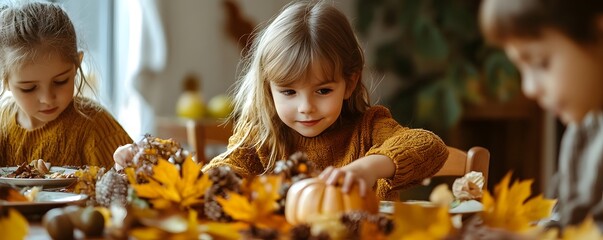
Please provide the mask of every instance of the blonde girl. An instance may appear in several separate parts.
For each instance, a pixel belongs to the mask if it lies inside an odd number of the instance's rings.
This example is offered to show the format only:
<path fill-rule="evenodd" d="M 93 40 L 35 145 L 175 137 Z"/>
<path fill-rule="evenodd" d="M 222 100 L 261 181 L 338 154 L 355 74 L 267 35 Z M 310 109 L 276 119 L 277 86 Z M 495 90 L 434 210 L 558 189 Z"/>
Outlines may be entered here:
<path fill-rule="evenodd" d="M 537 101 L 545 109 L 556 114 L 567 127 L 564 133 L 560 150 L 558 172 L 549 183 L 550 188 L 549 196 L 558 198 L 557 210 L 559 226 L 563 227 L 580 223 L 588 216 L 592 216 L 603 231 L 603 61 L 603 0 L 589 0 L 577 2 L 563 0 L 487 0 L 482 3 L 480 14 L 482 28 L 487 39 L 503 48 L 522 73 L 522 88 L 525 95 Z"/>
<path fill-rule="evenodd" d="M 287 158 L 296 151 L 304 151 L 319 169 L 324 169 L 320 176 L 331 184 L 343 179 L 343 188 L 347 191 L 354 184 L 359 184 L 362 194 L 369 187 L 375 186 L 379 197 L 383 199 L 398 199 L 396 190 L 416 184 L 436 173 L 443 164 L 448 154 L 446 146 L 439 137 L 428 131 L 401 127 L 386 108 L 379 106 L 370 107 L 367 91 L 361 79 L 364 62 L 363 52 L 347 18 L 331 4 L 323 1 L 302 1 L 288 5 L 258 34 L 246 63 L 245 73 L 237 83 L 235 91 L 235 111 L 231 118 L 234 122 L 234 133 L 229 142 L 228 150 L 211 161 L 203 170 L 226 165 L 242 176 L 252 176 L 272 171 L 277 160 Z"/>
<path fill-rule="evenodd" d="M 76 33 L 69 17 L 59 5 L 51 3 L 26 1 L 0 6 L 0 72 L 2 101 L 0 103 L 0 166 L 13 166 L 37 159 L 43 159 L 56 166 L 65 165 L 93 165 L 109 167 L 113 164 L 113 153 L 117 147 L 133 141 L 115 119 L 95 101 L 80 96 L 85 86 L 89 86 L 82 72 L 81 63 L 84 54 L 78 51 Z"/>

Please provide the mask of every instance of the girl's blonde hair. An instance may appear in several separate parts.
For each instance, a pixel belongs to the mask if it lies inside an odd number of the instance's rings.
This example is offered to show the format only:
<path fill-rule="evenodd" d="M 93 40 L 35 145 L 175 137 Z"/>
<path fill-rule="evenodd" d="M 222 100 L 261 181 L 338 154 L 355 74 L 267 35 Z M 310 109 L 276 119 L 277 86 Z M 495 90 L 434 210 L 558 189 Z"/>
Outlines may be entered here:
<path fill-rule="evenodd" d="M 226 157 L 237 147 L 266 147 L 270 152 L 269 161 L 266 172 L 272 169 L 276 160 L 286 158 L 285 154 L 295 146 L 286 145 L 291 142 L 291 130 L 278 118 L 270 89 L 270 81 L 283 85 L 302 79 L 312 71 L 312 63 L 320 62 L 324 76 L 331 76 L 330 80 L 335 81 L 335 76 L 343 76 L 348 86 L 353 83 L 353 75 L 358 74 L 358 81 L 350 98 L 345 100 L 340 118 L 362 114 L 370 105 L 368 92 L 361 79 L 364 62 L 363 51 L 347 18 L 331 4 L 321 1 L 304 1 L 289 4 L 262 30 L 256 36 L 248 56 L 244 60 L 244 69 L 242 77 L 235 83 L 234 94 L 235 110 L 229 120 L 234 121 L 234 133 L 245 133 L 240 140 L 222 156 Z"/>
<path fill-rule="evenodd" d="M 591 44 L 595 43 L 601 39 L 598 32 L 597 19 L 603 15 L 603 1 L 599 0 L 588 0 L 576 2 L 564 0 L 485 0 L 481 3 L 480 14 L 480 20 L 481 28 L 487 40 L 492 43 L 500 45 L 504 43 L 509 37 L 528 38 L 535 38 L 539 37 L 543 30 L 547 28 L 556 29 L 578 43 L 587 44 Z"/>
<path fill-rule="evenodd" d="M 0 7 L 0 76 L 1 82 L 0 97 L 2 97 L 8 89 L 8 81 L 10 74 L 25 65 L 48 54 L 57 54 L 65 60 L 74 64 L 77 68 L 75 84 L 76 88 L 76 97 L 80 96 L 86 86 L 94 92 L 94 88 L 89 84 L 84 76 L 81 65 L 80 52 L 78 53 L 77 38 L 74 26 L 65 10 L 59 4 L 44 2 L 22 1 L 14 1 Z M 17 107 L 12 98 L 4 98 L 0 101 L 13 109 L 8 112 L 14 112 Z M 89 101 L 82 101 L 74 106 L 90 105 L 94 103 Z M 78 112 L 83 114 L 77 107 Z"/>

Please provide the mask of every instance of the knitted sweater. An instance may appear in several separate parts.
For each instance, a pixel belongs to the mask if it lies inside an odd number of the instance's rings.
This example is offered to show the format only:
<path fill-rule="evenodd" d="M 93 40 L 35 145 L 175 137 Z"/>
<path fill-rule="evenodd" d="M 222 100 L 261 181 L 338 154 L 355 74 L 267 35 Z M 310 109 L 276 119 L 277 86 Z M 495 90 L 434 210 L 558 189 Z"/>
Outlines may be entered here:
<path fill-rule="evenodd" d="M 74 165 L 78 166 L 87 165 L 103 166 L 108 168 L 113 165 L 113 153 L 119 146 L 134 142 L 118 122 L 104 109 L 98 104 L 86 99 L 75 98 L 69 106 L 54 120 L 37 129 L 31 130 L 24 129 L 17 123 L 16 112 L 12 110 L 15 103 L 6 103 L 0 107 L 0 118 L 3 128 L 0 133 L 0 166 L 12 166 L 37 159 L 43 159 L 49 162 L 54 166 Z M 78 109 L 88 117 L 85 117 L 75 109 L 74 104 L 79 105 Z"/>
<path fill-rule="evenodd" d="M 559 170 L 553 178 L 550 184 L 550 197 L 558 197 L 558 201 L 556 209 L 559 218 L 559 223 L 562 227 L 579 224 L 589 215 L 593 217 L 600 230 L 603 230 L 603 118 L 603 112 L 589 112 L 581 123 L 577 124 L 569 124 L 565 131 L 561 145 L 559 159 Z"/>
<path fill-rule="evenodd" d="M 424 179 L 433 176 L 443 165 L 446 160 L 448 152 L 445 144 L 438 136 L 429 131 L 420 129 L 410 129 L 399 125 L 392 117 L 388 109 L 381 106 L 373 106 L 362 115 L 352 119 L 344 119 L 339 128 L 330 128 L 316 137 L 304 137 L 298 134 L 293 140 L 298 148 L 293 151 L 304 151 L 319 170 L 321 170 L 329 166 L 342 167 L 361 157 L 374 154 L 386 155 L 395 162 L 395 175 L 391 178 L 378 180 L 375 189 L 378 197 L 383 200 L 399 200 L 398 190 L 420 183 Z M 265 147 L 257 149 L 250 147 L 241 147 L 225 157 L 221 155 L 215 158 L 205 167 L 204 171 L 222 165 L 226 165 L 242 176 L 247 177 L 263 173 L 268 163 L 270 150 Z M 242 137 L 244 133 L 233 133 L 229 141 L 229 149 Z M 295 152 L 287 152 L 287 157 Z"/>

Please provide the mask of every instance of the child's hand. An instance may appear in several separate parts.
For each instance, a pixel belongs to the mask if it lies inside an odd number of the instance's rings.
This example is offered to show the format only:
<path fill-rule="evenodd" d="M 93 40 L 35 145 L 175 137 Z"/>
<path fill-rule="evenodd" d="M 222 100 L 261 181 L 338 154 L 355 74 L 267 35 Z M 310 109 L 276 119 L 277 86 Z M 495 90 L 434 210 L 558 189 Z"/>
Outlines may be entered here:
<path fill-rule="evenodd" d="M 343 192 L 348 193 L 354 184 L 358 184 L 360 194 L 364 197 L 368 191 L 369 187 L 373 187 L 378 178 L 391 178 L 393 175 L 395 170 L 395 166 L 392 160 L 388 157 L 384 155 L 368 155 L 370 156 L 365 156 L 354 161 L 347 165 L 340 168 L 328 167 L 319 175 L 319 178 L 324 180 L 328 184 L 335 185 L 333 184 L 341 183 Z"/>
<path fill-rule="evenodd" d="M 376 180 L 376 177 L 369 176 L 370 174 L 362 175 L 351 169 L 339 168 L 335 168 L 331 166 L 325 169 L 318 177 L 323 180 L 328 184 L 332 185 L 341 184 L 343 193 L 349 192 L 352 188 L 354 184 L 358 184 L 360 194 L 363 198 L 366 195 L 368 186 L 373 186 Z"/>
<path fill-rule="evenodd" d="M 129 162 L 131 162 L 134 156 L 134 152 L 131 151 L 132 144 L 127 144 L 117 148 L 113 156 L 116 170 L 120 170 L 126 167 Z"/>

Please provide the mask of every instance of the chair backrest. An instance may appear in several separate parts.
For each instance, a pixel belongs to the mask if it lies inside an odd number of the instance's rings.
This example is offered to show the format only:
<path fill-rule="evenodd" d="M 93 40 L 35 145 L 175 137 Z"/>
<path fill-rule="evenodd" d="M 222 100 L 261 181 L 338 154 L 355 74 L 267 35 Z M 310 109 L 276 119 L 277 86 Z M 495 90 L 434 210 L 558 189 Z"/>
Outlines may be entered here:
<path fill-rule="evenodd" d="M 206 159 L 206 146 L 209 144 L 221 144 L 226 146 L 230 137 L 232 134 L 232 124 L 222 124 L 222 122 L 216 121 L 188 120 L 186 124 L 187 134 L 187 141 L 190 146 L 192 151 L 196 152 L 197 160 L 199 162 L 205 164 L 212 159 Z"/>
<path fill-rule="evenodd" d="M 484 184 L 483 189 L 486 189 L 488 180 L 489 167 L 490 157 L 490 152 L 485 148 L 477 146 L 471 148 L 466 152 L 457 148 L 452 147 L 448 146 L 449 155 L 444 165 L 434 176 L 462 176 L 469 172 L 473 171 L 482 172 L 484 179 Z"/>
<path fill-rule="evenodd" d="M 231 124 L 222 124 L 222 121 L 211 119 L 189 120 L 180 118 L 164 117 L 158 117 L 155 122 L 156 132 L 156 136 L 162 138 L 170 138 L 180 143 L 188 150 L 197 153 L 197 161 L 205 163 L 209 160 L 207 158 L 212 156 L 212 154 L 216 154 L 216 151 L 226 147 L 229 138 L 232 134 L 232 128 Z M 207 149 L 215 151 L 206 151 L 206 146 L 210 146 Z"/>

